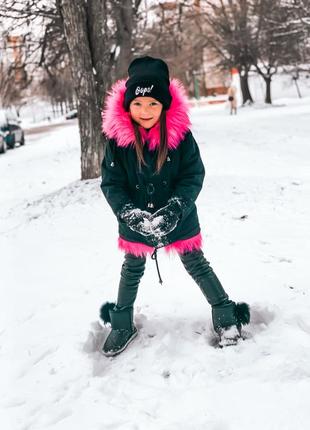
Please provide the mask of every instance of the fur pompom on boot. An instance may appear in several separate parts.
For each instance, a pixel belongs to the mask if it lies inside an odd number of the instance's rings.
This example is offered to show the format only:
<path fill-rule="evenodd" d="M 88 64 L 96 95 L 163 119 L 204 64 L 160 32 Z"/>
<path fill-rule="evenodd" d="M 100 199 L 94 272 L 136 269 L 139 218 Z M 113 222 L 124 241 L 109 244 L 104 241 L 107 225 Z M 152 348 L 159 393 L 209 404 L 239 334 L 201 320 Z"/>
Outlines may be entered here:
<path fill-rule="evenodd" d="M 100 319 L 105 323 L 103 324 L 111 323 L 110 313 L 110 309 L 111 311 L 115 308 L 116 304 L 111 302 L 106 302 L 101 306 L 100 311 Z"/>
<path fill-rule="evenodd" d="M 236 303 L 235 310 L 235 316 L 237 321 L 237 325 L 244 325 L 249 324 L 250 320 L 250 308 L 248 304 L 243 302 L 241 303 Z"/>
<path fill-rule="evenodd" d="M 244 303 L 237 303 L 227 300 L 219 305 L 212 306 L 212 315 L 213 325 L 215 330 L 219 336 L 220 339 L 219 346 L 222 347 L 230 345 L 235 345 L 241 337 L 241 330 L 242 326 L 248 324 L 250 321 L 250 308 L 248 304 Z"/>

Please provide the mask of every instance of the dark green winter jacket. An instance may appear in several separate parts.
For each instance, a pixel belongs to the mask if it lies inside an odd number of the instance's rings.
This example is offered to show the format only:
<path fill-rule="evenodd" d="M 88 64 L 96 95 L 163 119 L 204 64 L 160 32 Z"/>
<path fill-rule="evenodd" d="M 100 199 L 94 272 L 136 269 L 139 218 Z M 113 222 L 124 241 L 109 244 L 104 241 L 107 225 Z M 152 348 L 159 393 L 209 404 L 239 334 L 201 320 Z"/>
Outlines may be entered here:
<path fill-rule="evenodd" d="M 202 187 L 205 173 L 198 146 L 189 129 L 188 108 L 181 85 L 174 79 L 170 85 L 172 100 L 171 106 L 167 113 L 168 156 L 159 174 L 156 173 L 156 164 L 157 148 L 159 144 L 159 125 L 154 126 L 149 132 L 141 128 L 141 133 L 144 143 L 144 158 L 147 165 L 139 169 L 134 144 L 134 134 L 129 115 L 122 106 L 122 102 L 124 94 L 124 81 L 120 81 L 113 87 L 108 99 L 103 115 L 103 130 L 109 139 L 102 165 L 102 177 L 101 188 L 107 200 L 119 222 L 119 246 L 126 252 L 132 252 L 139 255 L 159 245 L 152 236 L 143 236 L 127 227 L 126 223 L 119 220 L 119 213 L 127 203 L 131 203 L 136 207 L 152 213 L 165 206 L 171 197 L 181 197 L 186 203 L 182 209 L 181 218 L 175 229 L 165 237 L 164 245 L 179 251 L 190 250 L 201 247 L 201 239 L 199 222 L 195 202 Z"/>

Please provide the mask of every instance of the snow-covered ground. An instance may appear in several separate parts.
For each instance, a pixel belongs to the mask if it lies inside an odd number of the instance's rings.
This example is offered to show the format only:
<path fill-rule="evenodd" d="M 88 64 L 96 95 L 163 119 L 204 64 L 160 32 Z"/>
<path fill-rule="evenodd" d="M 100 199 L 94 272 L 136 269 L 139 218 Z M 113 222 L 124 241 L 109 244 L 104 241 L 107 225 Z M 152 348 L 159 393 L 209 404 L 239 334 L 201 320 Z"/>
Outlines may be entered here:
<path fill-rule="evenodd" d="M 199 144 L 206 167 L 206 181 L 198 201 L 205 253 L 232 299 L 248 301 L 252 308 L 252 321 L 245 331 L 247 339 L 234 348 L 214 349 L 210 309 L 199 289 L 187 274 L 177 256 L 167 256 L 163 250 L 159 251 L 159 262 L 164 285 L 159 285 L 154 261 L 149 260 L 136 303 L 135 319 L 140 335 L 119 357 L 107 359 L 98 352 L 109 330 L 98 323 L 98 310 L 102 302 L 116 298 L 122 255 L 117 249 L 117 227 L 115 219 L 100 190 L 100 180 L 80 181 L 78 130 L 76 124 L 56 128 L 47 135 L 31 134 L 24 146 L 0 156 L 1 187 L 0 192 L 0 252 L 1 256 L 0 325 L 0 423 L 3 430 L 272 430 L 307 430 L 310 422 L 310 325 L 309 308 L 310 170 L 309 166 L 310 98 L 299 100 L 277 100 L 275 107 L 241 109 L 236 117 L 229 116 L 223 105 L 192 109 L 193 132 Z"/>

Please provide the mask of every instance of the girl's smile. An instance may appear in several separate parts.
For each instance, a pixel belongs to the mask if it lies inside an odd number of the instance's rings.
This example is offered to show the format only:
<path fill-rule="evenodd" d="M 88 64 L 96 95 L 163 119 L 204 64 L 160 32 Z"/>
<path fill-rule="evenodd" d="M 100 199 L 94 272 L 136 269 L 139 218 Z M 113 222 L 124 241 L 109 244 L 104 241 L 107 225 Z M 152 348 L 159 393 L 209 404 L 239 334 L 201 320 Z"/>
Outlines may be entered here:
<path fill-rule="evenodd" d="M 155 99 L 151 97 L 136 97 L 130 104 L 129 109 L 132 119 L 136 122 L 141 126 L 148 129 L 152 127 L 159 121 L 163 106 L 160 102 Z"/>

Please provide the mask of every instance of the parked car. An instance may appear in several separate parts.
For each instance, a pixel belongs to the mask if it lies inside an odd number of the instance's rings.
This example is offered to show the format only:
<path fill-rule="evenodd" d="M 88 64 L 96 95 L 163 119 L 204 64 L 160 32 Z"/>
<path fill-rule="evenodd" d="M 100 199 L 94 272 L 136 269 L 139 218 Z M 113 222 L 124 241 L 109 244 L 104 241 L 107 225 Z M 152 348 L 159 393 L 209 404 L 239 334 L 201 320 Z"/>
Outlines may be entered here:
<path fill-rule="evenodd" d="M 20 121 L 14 111 L 10 109 L 0 109 L 0 130 L 4 135 L 7 147 L 13 149 L 16 143 L 24 146 L 25 142 L 24 131 L 20 125 Z"/>
<path fill-rule="evenodd" d="M 67 112 L 65 116 L 65 117 L 67 120 L 77 118 L 78 114 L 77 113 L 77 109 L 73 109 L 73 110 Z"/>
<path fill-rule="evenodd" d="M 7 149 L 7 146 L 4 133 L 3 134 L 0 130 L 0 153 L 5 153 Z"/>

